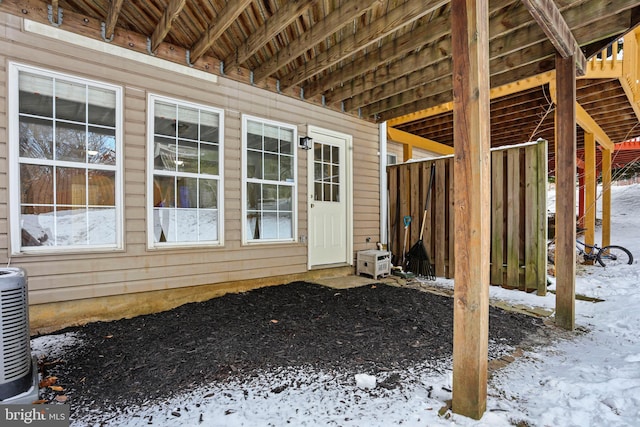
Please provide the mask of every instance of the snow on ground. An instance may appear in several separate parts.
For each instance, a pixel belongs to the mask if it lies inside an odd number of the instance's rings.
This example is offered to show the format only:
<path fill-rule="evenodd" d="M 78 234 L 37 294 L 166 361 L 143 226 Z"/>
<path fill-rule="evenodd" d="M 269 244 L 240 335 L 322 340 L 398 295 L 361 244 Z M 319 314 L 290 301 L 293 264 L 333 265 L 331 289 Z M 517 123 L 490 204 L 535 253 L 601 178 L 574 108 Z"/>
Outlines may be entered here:
<path fill-rule="evenodd" d="M 365 372 L 354 375 L 306 370 L 283 369 L 254 379 L 250 382 L 208 386 L 162 404 L 130 409 L 126 414 L 102 414 L 104 425 L 129 427 L 154 425 L 159 426 L 364 426 L 368 427 L 398 425 L 411 426 L 636 426 L 640 423 L 640 265 L 636 261 L 633 265 L 604 268 L 597 266 L 580 267 L 576 283 L 577 294 L 601 298 L 603 302 L 576 301 L 577 333 L 567 334 L 545 347 L 532 349 L 492 376 L 488 390 L 487 413 L 477 421 L 446 411 L 438 412 L 451 397 L 451 365 L 440 368 L 417 366 L 399 374 L 401 386 L 390 390 L 380 387 L 381 378 L 372 378 Z M 640 260 L 640 185 L 612 187 L 612 243 L 625 246 Z M 543 297 L 491 287 L 491 298 L 525 305 L 554 308 L 555 296 L 551 293 Z M 33 340 L 34 353 L 46 351 L 51 355 L 56 345 L 50 336 Z M 437 280 L 440 286 L 451 288 L 453 281 Z M 70 337 L 60 341 L 60 351 Z M 87 425 L 81 419 L 71 425 Z"/>

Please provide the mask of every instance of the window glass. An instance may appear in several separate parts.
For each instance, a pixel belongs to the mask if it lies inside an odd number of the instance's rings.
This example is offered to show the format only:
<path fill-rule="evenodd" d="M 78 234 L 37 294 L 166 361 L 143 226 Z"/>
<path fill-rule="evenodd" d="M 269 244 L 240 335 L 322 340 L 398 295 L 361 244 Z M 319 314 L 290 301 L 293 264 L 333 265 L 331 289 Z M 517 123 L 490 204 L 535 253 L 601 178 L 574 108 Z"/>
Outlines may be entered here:
<path fill-rule="evenodd" d="M 292 126 L 245 117 L 243 122 L 245 146 L 244 163 L 245 196 L 244 217 L 245 238 L 248 242 L 271 241 L 290 241 L 294 239 L 294 223 L 295 189 L 296 184 L 294 143 L 296 130 Z"/>
<path fill-rule="evenodd" d="M 121 210 L 119 188 L 120 177 L 118 123 L 121 88 L 12 64 L 12 75 L 17 75 L 18 85 L 17 116 L 18 130 L 16 143 L 19 168 L 20 206 L 16 208 L 20 219 L 21 228 L 13 231 L 12 244 L 21 251 L 32 251 L 86 247 L 120 248 L 122 239 L 120 222 Z"/>
<path fill-rule="evenodd" d="M 213 244 L 220 244 L 220 239 L 222 222 L 220 205 L 221 199 L 221 152 L 222 131 L 221 126 L 222 112 L 208 107 L 152 96 L 151 101 L 153 113 L 151 129 L 155 132 L 152 138 L 151 153 L 153 198 L 150 209 L 152 216 L 150 227 L 151 245 L 157 247 L 176 245 Z"/>

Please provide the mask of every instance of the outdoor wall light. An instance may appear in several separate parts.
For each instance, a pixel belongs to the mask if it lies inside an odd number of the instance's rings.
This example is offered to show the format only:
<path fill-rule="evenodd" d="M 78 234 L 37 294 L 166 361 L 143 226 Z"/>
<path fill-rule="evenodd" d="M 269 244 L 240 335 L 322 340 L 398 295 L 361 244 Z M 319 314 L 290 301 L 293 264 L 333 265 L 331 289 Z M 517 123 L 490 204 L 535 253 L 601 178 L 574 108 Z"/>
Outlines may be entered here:
<path fill-rule="evenodd" d="M 303 137 L 300 137 L 299 144 L 299 146 L 301 149 L 308 150 L 312 148 L 313 139 L 311 137 L 307 136 Z"/>

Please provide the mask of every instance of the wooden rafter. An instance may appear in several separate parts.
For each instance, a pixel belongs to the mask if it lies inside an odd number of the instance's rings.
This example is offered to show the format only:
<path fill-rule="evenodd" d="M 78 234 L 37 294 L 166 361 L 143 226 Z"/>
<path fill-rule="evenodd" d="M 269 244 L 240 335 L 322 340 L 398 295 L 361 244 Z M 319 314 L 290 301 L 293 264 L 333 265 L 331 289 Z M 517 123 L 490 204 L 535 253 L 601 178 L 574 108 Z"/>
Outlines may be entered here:
<path fill-rule="evenodd" d="M 210 24 L 205 32 L 194 45 L 190 48 L 190 60 L 192 63 L 198 60 L 220 37 L 235 20 L 246 8 L 254 0 L 237 0 L 232 2 L 228 2 L 226 6 Z"/>
<path fill-rule="evenodd" d="M 306 1 L 288 2 L 281 7 L 259 28 L 249 36 L 245 43 L 238 47 L 235 53 L 227 57 L 224 62 L 226 68 L 236 68 L 244 63 L 261 48 L 285 29 L 289 25 L 293 22 L 311 7 L 318 0 L 304 0 Z"/>
<path fill-rule="evenodd" d="M 170 30 L 174 20 L 178 17 L 185 4 L 186 0 L 171 0 L 171 1 L 166 8 L 162 16 L 151 37 L 151 46 L 150 48 L 152 52 L 156 51 Z"/>
<path fill-rule="evenodd" d="M 123 4 L 123 0 L 113 0 L 110 5 L 106 19 L 105 24 L 105 32 L 104 36 L 108 39 L 113 35 L 121 9 Z"/>
<path fill-rule="evenodd" d="M 545 33 L 553 45 L 563 58 L 571 57 L 575 57 L 576 61 L 576 67 L 578 75 L 585 75 L 586 59 L 572 33 L 570 28 L 562 16 L 559 10 L 553 1 L 549 0 L 521 0 L 525 5 L 535 20 Z"/>
<path fill-rule="evenodd" d="M 282 85 L 288 87 L 298 84 L 314 76 L 359 51 L 364 49 L 397 30 L 399 25 L 408 25 L 447 3 L 450 0 L 411 0 L 393 9 L 375 21 L 368 24 L 362 31 L 356 32 L 352 36 L 318 55 L 311 61 L 281 79 Z"/>
<path fill-rule="evenodd" d="M 266 61 L 258 68 L 254 72 L 254 79 L 259 82 L 273 74 L 293 61 L 305 52 L 321 42 L 336 31 L 374 7 L 378 1 L 369 0 L 363 3 L 361 0 L 350 0 L 329 14 L 321 21 L 312 26 L 309 30 L 305 32 L 298 38 L 279 51 L 271 58 Z"/>

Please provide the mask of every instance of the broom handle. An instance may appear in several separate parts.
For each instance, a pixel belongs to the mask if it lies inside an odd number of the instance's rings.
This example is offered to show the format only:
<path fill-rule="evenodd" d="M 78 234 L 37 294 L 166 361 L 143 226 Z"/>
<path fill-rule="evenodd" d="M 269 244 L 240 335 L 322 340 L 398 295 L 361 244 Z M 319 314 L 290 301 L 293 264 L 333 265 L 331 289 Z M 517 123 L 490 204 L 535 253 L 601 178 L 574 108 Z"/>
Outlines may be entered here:
<path fill-rule="evenodd" d="M 431 197 L 431 193 L 432 185 L 435 173 L 435 162 L 433 162 L 431 166 L 429 185 L 429 187 L 427 191 L 427 200 L 425 204 L 425 208 L 423 214 L 420 236 L 419 240 L 423 240 L 423 234 L 426 220 L 426 216 L 429 204 L 430 204 Z"/>

